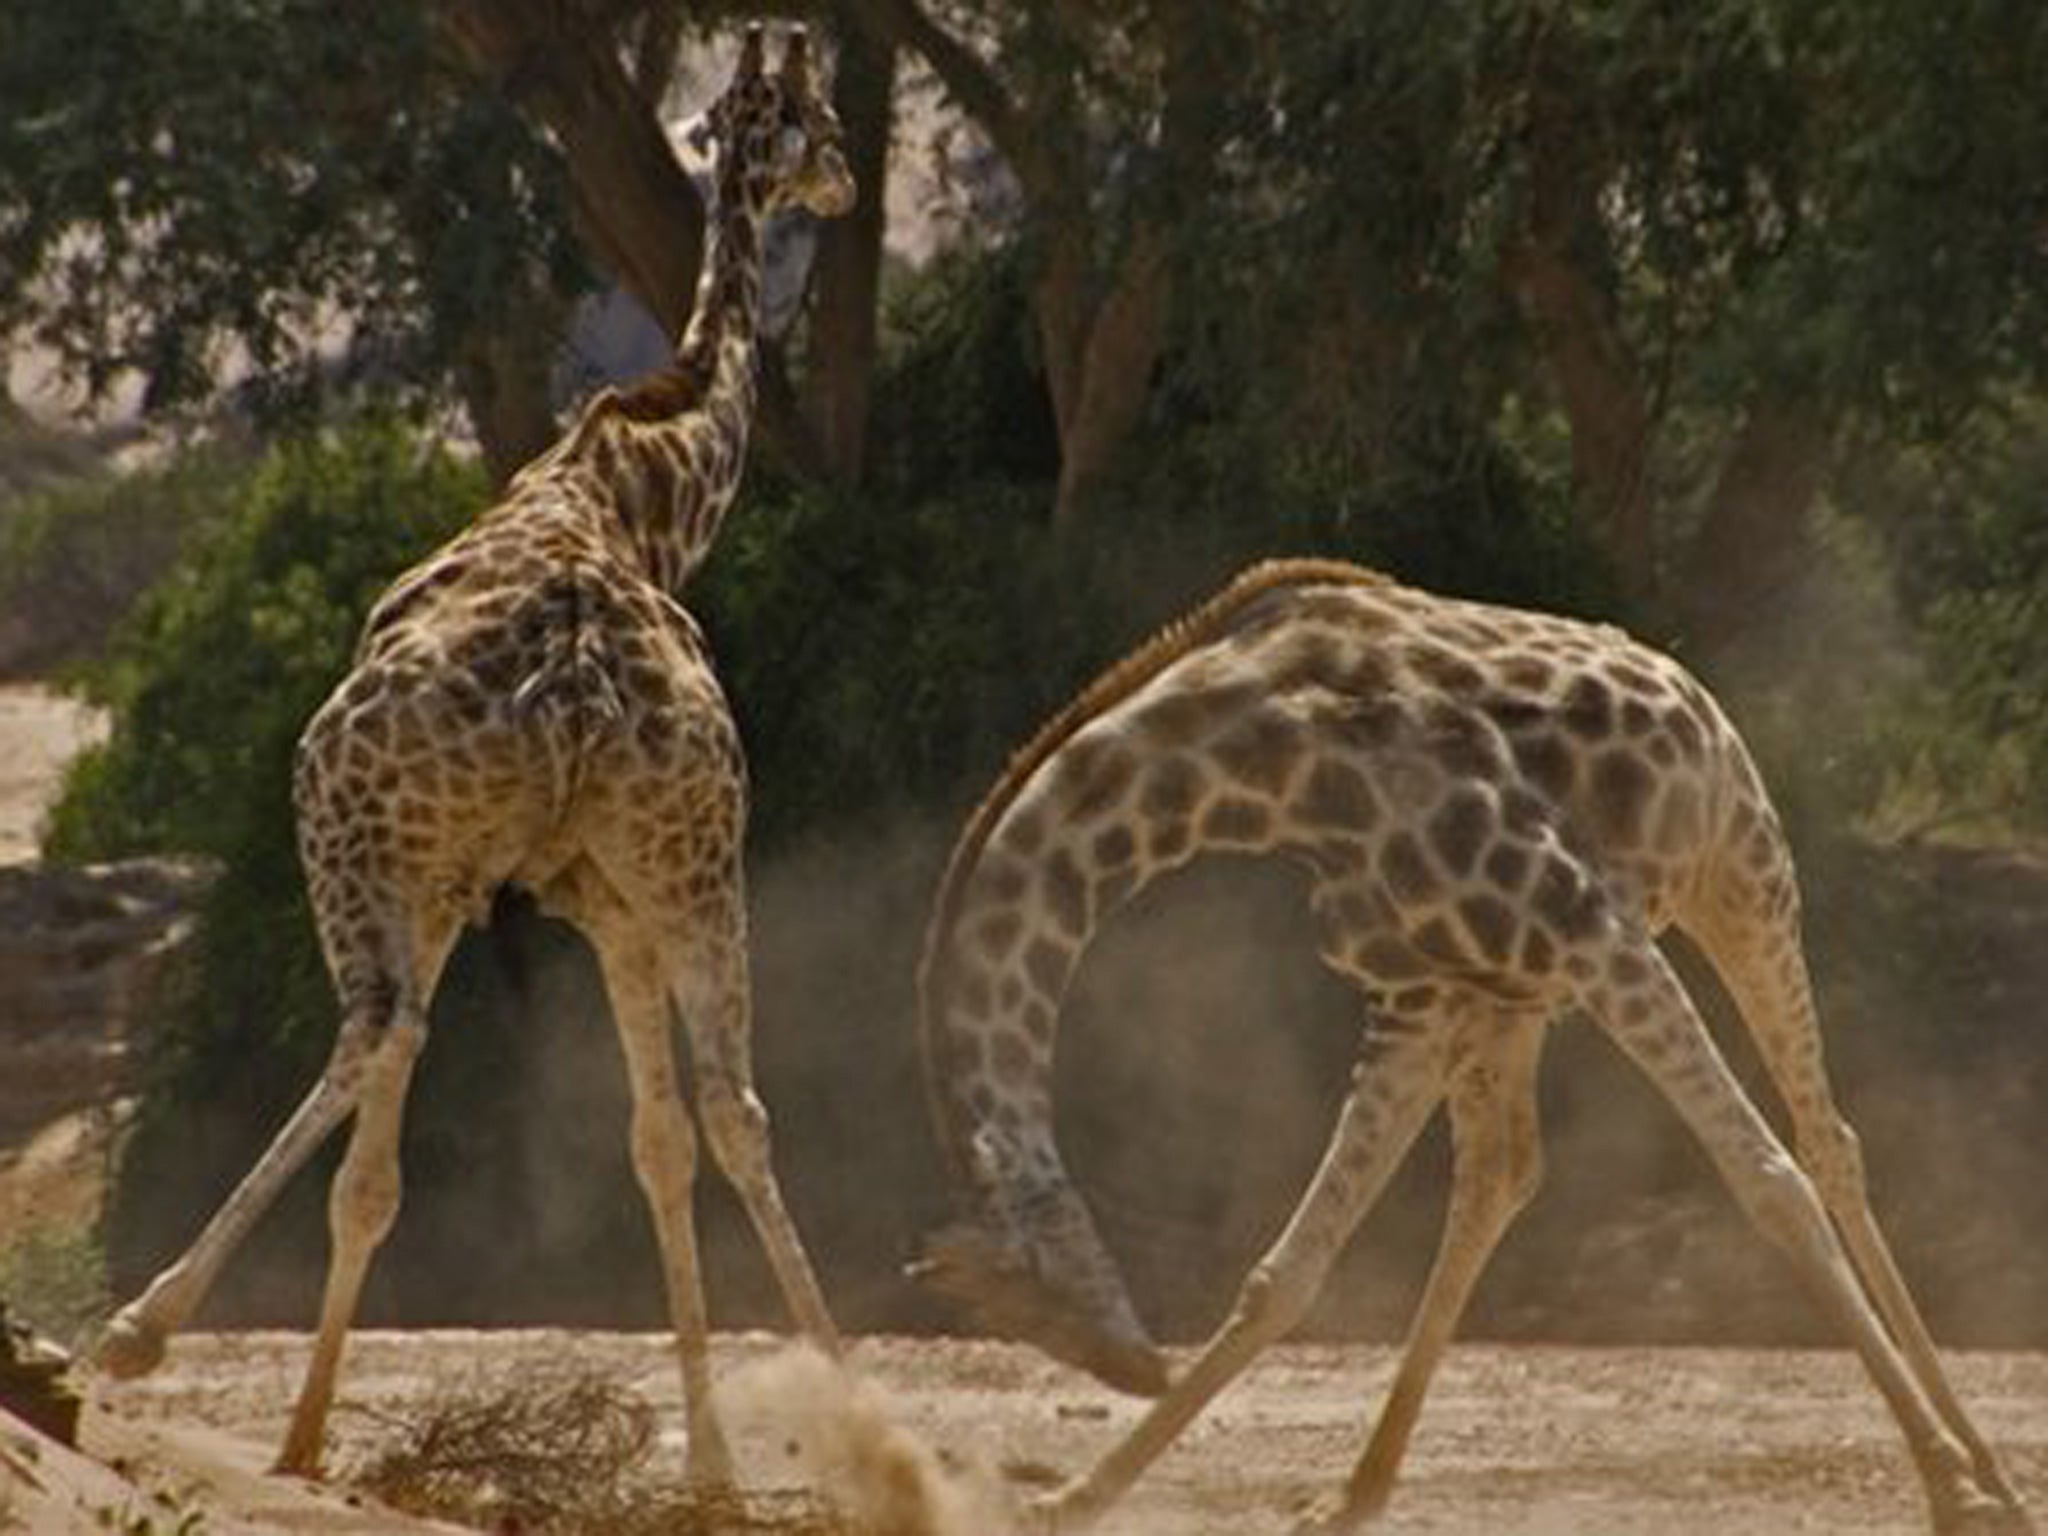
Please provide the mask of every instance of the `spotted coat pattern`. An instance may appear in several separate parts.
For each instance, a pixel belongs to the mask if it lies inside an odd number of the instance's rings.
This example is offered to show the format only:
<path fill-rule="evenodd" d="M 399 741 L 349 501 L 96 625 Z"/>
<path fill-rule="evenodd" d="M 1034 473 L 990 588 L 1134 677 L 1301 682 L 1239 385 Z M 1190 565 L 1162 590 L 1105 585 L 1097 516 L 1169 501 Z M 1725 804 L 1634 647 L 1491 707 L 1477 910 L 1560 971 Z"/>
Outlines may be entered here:
<path fill-rule="evenodd" d="M 756 27 L 709 121 L 718 143 L 716 199 L 694 315 L 671 364 L 632 388 L 600 392 L 558 443 L 516 476 L 503 501 L 392 586 L 371 611 L 351 670 L 304 730 L 293 784 L 302 866 L 344 1022 L 321 1081 L 192 1247 L 113 1321 L 100 1354 L 116 1375 L 148 1369 L 285 1178 L 351 1113 L 356 1125 L 329 1200 L 333 1245 L 318 1338 L 280 1459 L 292 1471 L 316 1467 L 342 1345 L 370 1259 L 397 1215 L 399 1120 L 436 980 L 463 923 L 482 920 L 498 887 L 517 883 L 585 931 L 600 959 L 633 1090 L 633 1163 L 655 1217 L 688 1407 L 691 1469 L 707 1479 L 728 1476 L 728 1452 L 710 1407 L 705 1318 L 690 1205 L 697 1146 L 669 1036 L 672 1012 L 685 1025 L 698 1112 L 714 1155 L 743 1198 L 798 1323 L 829 1348 L 834 1327 L 770 1168 L 767 1119 L 751 1082 L 742 838 L 747 789 L 739 740 L 701 635 L 678 595 L 708 549 L 739 482 L 754 405 L 763 218 L 784 206 L 837 215 L 853 200 L 835 121 L 797 30 L 772 74 Z"/>
<path fill-rule="evenodd" d="M 988 1317 L 1120 1386 L 1164 1395 L 1124 1441 L 1047 1505 L 1057 1522 L 1080 1522 L 1115 1498 L 1234 1373 L 1303 1314 L 1334 1257 L 1437 1104 L 1446 1104 L 1458 1156 L 1446 1232 L 1401 1370 L 1353 1478 L 1307 1522 L 1312 1529 L 1350 1529 L 1385 1504 L 1432 1369 L 1489 1254 L 1539 1179 L 1534 1077 L 1547 1022 L 1569 1012 L 1589 1016 L 1646 1072 L 1700 1138 L 1759 1227 L 1784 1248 L 1868 1364 L 1908 1437 L 1941 1529 L 2026 1529 L 2010 1483 L 1955 1399 L 1869 1210 L 1855 1137 L 1832 1104 L 1799 933 L 1799 895 L 1785 838 L 1751 758 L 1723 711 L 1683 666 L 1611 627 L 1430 595 L 1333 562 L 1260 566 L 1103 677 L 1022 750 L 966 826 L 938 896 L 921 972 L 923 1037 L 933 1108 L 963 1195 L 964 1222 L 934 1240 L 923 1273 Z M 1365 1018 L 1356 1075 L 1323 1160 L 1285 1231 L 1247 1279 L 1229 1319 L 1170 1388 L 1052 1136 L 1054 1032 L 1066 983 L 1097 926 L 1144 885 L 1206 851 L 1278 853 L 1305 866 L 1321 955 L 1357 992 Z M 1795 1127 L 1798 1156 L 1785 1149 L 1732 1077 L 1655 939 L 1675 925 L 1709 954 L 1739 1005 Z"/>

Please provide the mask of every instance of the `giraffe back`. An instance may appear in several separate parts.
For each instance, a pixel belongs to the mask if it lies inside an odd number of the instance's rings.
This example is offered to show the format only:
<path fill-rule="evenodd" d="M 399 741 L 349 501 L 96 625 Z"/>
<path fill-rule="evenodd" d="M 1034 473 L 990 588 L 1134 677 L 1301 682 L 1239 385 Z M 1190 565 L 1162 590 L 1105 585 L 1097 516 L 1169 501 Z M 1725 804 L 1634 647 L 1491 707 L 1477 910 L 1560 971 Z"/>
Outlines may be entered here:
<path fill-rule="evenodd" d="M 1030 777 L 1086 724 L 1125 701 L 1177 661 L 1219 636 L 1267 594 L 1294 585 L 1390 586 L 1391 578 L 1368 568 L 1334 560 L 1305 558 L 1267 561 L 1251 567 L 1201 605 L 1168 623 L 1133 651 L 1098 676 L 1013 753 L 999 777 L 972 812 L 955 843 L 934 904 L 923 967 L 927 975 L 934 961 L 933 941 L 946 930 L 957 910 L 961 892 L 993 829 Z"/>

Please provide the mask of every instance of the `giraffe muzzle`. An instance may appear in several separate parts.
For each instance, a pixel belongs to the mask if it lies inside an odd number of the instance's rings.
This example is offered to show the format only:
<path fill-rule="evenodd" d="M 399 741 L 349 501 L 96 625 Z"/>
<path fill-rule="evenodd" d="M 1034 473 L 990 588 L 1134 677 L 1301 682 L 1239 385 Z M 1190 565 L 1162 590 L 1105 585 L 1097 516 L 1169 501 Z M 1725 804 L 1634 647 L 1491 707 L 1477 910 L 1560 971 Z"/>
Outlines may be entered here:
<path fill-rule="evenodd" d="M 1050 1280 L 1025 1251 L 976 1226 L 963 1223 L 940 1231 L 927 1242 L 924 1256 L 906 1269 L 907 1277 L 954 1302 L 992 1333 L 1031 1343 L 1056 1359 L 1083 1370 L 1117 1390 L 1150 1398 L 1162 1394 L 1170 1383 L 1166 1357 L 1147 1334 L 1121 1293 L 1107 1302 L 1091 1304 L 1069 1287 Z"/>

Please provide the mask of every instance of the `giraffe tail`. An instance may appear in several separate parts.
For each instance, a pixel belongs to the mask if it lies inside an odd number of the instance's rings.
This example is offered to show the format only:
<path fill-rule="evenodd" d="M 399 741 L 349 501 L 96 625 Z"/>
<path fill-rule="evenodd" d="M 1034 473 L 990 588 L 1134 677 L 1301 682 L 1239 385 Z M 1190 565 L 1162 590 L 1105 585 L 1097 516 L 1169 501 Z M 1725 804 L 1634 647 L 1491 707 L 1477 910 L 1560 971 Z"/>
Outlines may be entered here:
<path fill-rule="evenodd" d="M 551 796 L 557 809 L 566 805 L 580 788 L 585 762 L 594 745 L 624 725 L 626 709 L 600 625 L 593 622 L 599 598 L 574 571 L 551 578 L 541 591 L 537 619 L 545 640 L 542 657 L 513 693 L 513 712 L 522 723 L 538 731 L 546 744 L 552 772 Z"/>

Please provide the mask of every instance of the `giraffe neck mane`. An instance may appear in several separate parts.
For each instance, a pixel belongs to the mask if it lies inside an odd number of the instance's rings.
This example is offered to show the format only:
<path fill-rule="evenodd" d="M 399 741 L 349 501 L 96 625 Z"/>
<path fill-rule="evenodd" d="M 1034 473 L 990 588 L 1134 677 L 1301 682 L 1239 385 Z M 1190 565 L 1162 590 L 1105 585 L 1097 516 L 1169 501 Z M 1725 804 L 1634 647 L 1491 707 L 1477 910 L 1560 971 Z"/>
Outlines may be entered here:
<path fill-rule="evenodd" d="M 545 475 L 562 466 L 594 467 L 609 489 L 608 459 L 621 454 L 653 466 L 649 478 L 664 486 L 625 519 L 626 531 L 653 579 L 673 593 L 702 560 L 736 488 L 754 411 L 754 352 L 761 307 L 764 199 L 757 141 L 742 133 L 719 161 L 705 249 L 690 318 L 671 358 L 632 384 L 602 389 L 588 402 L 574 428 L 516 478 Z M 675 462 L 656 441 L 675 443 L 692 434 L 709 449 L 698 461 L 723 464 L 730 473 L 716 484 L 698 480 L 684 506 L 675 504 Z"/>
<path fill-rule="evenodd" d="M 607 412 L 637 423 L 659 422 L 691 410 L 708 408 L 711 397 L 747 382 L 761 290 L 763 250 L 760 211 L 747 190 L 748 169 L 736 153 L 721 167 L 706 242 L 705 256 L 691 315 L 673 358 L 630 386 L 606 392 L 593 402 L 592 419 Z M 720 368 L 727 340 L 744 340 L 749 356 L 737 360 L 739 377 L 723 377 Z"/>
<path fill-rule="evenodd" d="M 1258 599 L 1282 587 L 1317 585 L 1386 585 L 1391 578 L 1367 568 L 1331 559 L 1295 558 L 1267 561 L 1250 568 L 1201 605 L 1173 621 L 1090 683 L 1012 756 L 998 780 L 970 816 L 950 856 L 934 906 L 920 976 L 926 983 L 957 917 L 964 889 L 994 828 L 1034 773 L 1089 721 L 1128 698 L 1175 661 L 1216 636 Z"/>

